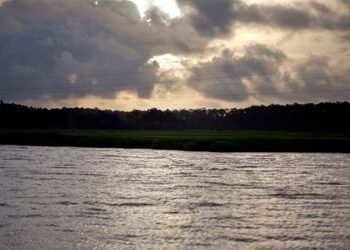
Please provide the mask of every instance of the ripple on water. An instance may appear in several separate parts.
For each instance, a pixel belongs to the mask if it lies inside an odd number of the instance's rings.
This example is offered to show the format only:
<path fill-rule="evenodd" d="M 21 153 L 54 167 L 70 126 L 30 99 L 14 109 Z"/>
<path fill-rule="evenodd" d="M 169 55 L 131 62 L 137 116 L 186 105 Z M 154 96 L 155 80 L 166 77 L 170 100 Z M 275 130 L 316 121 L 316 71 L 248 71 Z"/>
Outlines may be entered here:
<path fill-rule="evenodd" d="M 69 206 L 73 205 L 77 205 L 80 203 L 68 201 L 58 201 L 60 202 L 56 202 L 55 204 L 60 205 Z"/>
<path fill-rule="evenodd" d="M 314 184 L 322 185 L 327 186 L 340 186 L 344 185 L 344 183 L 338 182 L 314 182 Z"/>
<path fill-rule="evenodd" d="M 212 167 L 214 168 L 209 168 L 209 171 L 229 171 L 232 169 L 228 168 L 222 168 Z"/>
<path fill-rule="evenodd" d="M 280 192 L 278 193 L 270 194 L 271 197 L 273 197 L 287 199 L 305 199 L 309 200 L 314 199 L 331 199 L 331 198 L 326 196 L 322 194 L 316 193 L 286 193 Z"/>
<path fill-rule="evenodd" d="M 11 214 L 7 217 L 15 219 L 30 218 L 36 218 L 44 216 L 41 214 L 27 214 L 21 215 L 15 214 Z"/>
<path fill-rule="evenodd" d="M 235 187 L 255 187 L 254 185 L 241 183 L 234 183 L 220 182 L 210 181 L 206 181 L 203 183 L 216 186 L 220 186 Z"/>
<path fill-rule="evenodd" d="M 238 242 L 247 243 L 260 242 L 261 240 L 262 239 L 247 237 L 249 236 L 245 237 L 241 237 L 227 236 L 221 236 L 216 239 L 218 239 L 227 241 Z"/>
<path fill-rule="evenodd" d="M 0 185 L 0 245 L 5 249 L 50 249 L 53 245 L 59 249 L 126 249 L 130 248 L 159 249 L 296 249 L 350 249 L 350 172 L 350 155 L 325 154 L 219 153 L 142 150 L 59 148 L 0 146 Z"/>
<path fill-rule="evenodd" d="M 154 204 L 150 203 L 136 202 L 138 203 L 130 202 L 113 203 L 105 202 L 100 202 L 96 201 L 90 202 L 92 201 L 85 201 L 87 202 L 83 202 L 83 204 L 92 205 L 103 205 L 113 207 L 141 207 L 154 206 Z"/>
<path fill-rule="evenodd" d="M 222 207 L 226 205 L 224 204 L 216 202 L 212 202 L 204 201 L 203 202 L 191 203 L 189 205 L 190 208 L 195 208 L 212 207 Z"/>
<path fill-rule="evenodd" d="M 13 206 L 8 205 L 10 204 L 4 203 L 0 203 L 0 207 L 8 207 L 9 208 Z"/>

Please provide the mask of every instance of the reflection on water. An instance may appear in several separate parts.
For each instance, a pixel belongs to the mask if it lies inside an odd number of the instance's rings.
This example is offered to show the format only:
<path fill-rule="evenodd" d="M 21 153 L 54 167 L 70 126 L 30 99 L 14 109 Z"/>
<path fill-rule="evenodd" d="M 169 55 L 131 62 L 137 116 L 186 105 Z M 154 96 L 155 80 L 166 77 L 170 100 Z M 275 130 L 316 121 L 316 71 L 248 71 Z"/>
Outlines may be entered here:
<path fill-rule="evenodd" d="M 96 149 L 0 146 L 0 249 L 103 249 L 215 249 L 350 249 L 350 155 L 336 154 L 217 153 L 110 149 Z"/>

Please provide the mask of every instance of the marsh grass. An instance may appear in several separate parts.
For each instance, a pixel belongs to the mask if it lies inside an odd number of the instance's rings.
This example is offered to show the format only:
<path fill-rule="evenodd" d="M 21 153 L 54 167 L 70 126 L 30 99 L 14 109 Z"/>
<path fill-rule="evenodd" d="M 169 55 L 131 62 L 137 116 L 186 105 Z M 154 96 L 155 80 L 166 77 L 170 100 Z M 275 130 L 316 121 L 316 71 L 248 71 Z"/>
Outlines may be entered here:
<path fill-rule="evenodd" d="M 0 144 L 32 145 L 43 146 L 61 146 L 123 148 L 139 148 L 162 149 L 196 151 L 233 152 L 341 152 L 350 153 L 350 134 L 324 133 L 273 132 L 241 131 L 136 131 L 119 131 L 97 130 L 31 130 L 9 129 L 2 129 L 0 132 Z"/>

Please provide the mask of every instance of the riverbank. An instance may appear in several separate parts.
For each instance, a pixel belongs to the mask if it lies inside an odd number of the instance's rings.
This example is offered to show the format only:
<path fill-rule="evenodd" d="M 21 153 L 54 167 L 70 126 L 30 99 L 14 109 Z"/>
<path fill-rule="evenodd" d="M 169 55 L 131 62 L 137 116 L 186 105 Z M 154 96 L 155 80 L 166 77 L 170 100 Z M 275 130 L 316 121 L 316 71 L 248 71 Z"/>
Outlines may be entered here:
<path fill-rule="evenodd" d="M 0 144 L 26 145 L 43 146 L 63 146 L 86 147 L 117 148 L 143 148 L 194 151 L 235 152 L 327 152 L 350 153 L 350 134 L 324 133 L 271 132 L 239 131 L 240 132 L 228 131 L 122 131 L 86 130 L 31 130 L 9 129 L 2 129 L 0 132 Z"/>

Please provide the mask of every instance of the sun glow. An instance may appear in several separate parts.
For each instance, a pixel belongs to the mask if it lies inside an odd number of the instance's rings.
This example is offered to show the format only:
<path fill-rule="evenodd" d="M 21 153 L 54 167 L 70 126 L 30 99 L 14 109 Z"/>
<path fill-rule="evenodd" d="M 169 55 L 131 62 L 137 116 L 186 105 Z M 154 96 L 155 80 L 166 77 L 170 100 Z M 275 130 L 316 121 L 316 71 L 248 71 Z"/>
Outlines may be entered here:
<path fill-rule="evenodd" d="M 152 6 L 155 6 L 162 10 L 164 13 L 168 14 L 170 18 L 175 18 L 181 16 L 181 12 L 175 0 L 130 0 L 136 4 L 140 12 L 141 16 L 143 16 L 146 10 Z"/>

